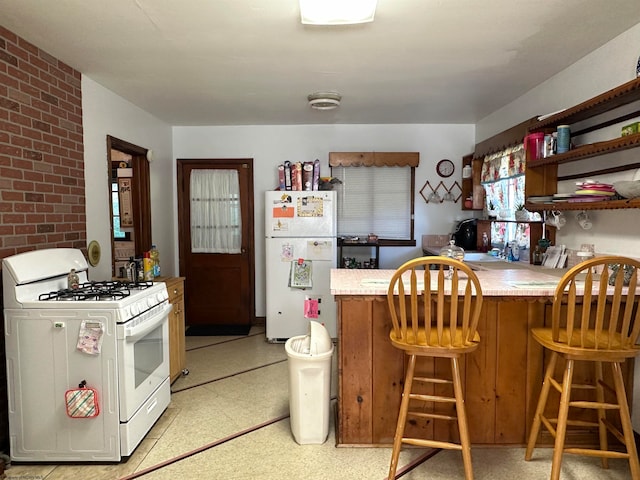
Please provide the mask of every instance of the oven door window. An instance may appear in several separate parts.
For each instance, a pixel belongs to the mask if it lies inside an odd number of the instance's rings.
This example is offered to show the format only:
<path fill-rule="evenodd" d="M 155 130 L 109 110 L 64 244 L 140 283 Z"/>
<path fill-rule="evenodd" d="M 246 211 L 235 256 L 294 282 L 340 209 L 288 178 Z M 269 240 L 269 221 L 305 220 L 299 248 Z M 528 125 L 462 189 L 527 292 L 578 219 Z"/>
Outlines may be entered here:
<path fill-rule="evenodd" d="M 162 364 L 164 360 L 163 351 L 163 343 L 162 324 L 144 337 L 140 339 L 133 344 L 133 348 L 135 375 L 135 388 L 137 388 L 149 378 Z"/>
<path fill-rule="evenodd" d="M 142 325 L 143 333 L 138 334 L 134 332 L 129 335 L 123 334 L 118 343 L 118 359 L 120 410 L 121 421 L 128 421 L 140 407 L 169 376 L 168 318 L 169 306 L 144 324 L 149 324 L 148 330 Z"/>

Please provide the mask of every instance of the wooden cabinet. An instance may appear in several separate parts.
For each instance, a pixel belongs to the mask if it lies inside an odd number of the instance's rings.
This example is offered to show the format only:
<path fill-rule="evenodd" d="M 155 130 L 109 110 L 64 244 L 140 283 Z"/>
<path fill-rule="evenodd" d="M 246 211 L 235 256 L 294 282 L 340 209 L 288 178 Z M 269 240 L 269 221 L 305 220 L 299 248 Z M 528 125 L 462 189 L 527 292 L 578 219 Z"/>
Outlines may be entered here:
<path fill-rule="evenodd" d="M 166 284 L 169 296 L 169 301 L 173 306 L 169 319 L 169 346 L 170 368 L 170 381 L 173 383 L 179 376 L 188 372 L 186 368 L 185 329 L 184 290 L 184 277 L 159 278 Z"/>
<path fill-rule="evenodd" d="M 485 296 L 478 327 L 481 340 L 477 350 L 465 356 L 461 363 L 471 442 L 476 445 L 524 445 L 527 440 L 541 386 L 548 354 L 530 335 L 530 329 L 550 324 L 551 302 L 550 297 L 493 297 Z M 336 442 L 339 446 L 388 445 L 392 443 L 401 399 L 406 360 L 402 351 L 393 347 L 388 337 L 392 326 L 386 296 L 337 295 L 339 348 L 338 353 L 338 404 Z M 451 428 L 451 423 L 435 419 L 427 422 L 416 421 L 407 425 L 406 433 L 418 437 L 428 437 L 444 441 L 453 441 L 458 431 Z M 444 359 L 420 358 L 415 371 L 427 376 L 449 371 L 449 362 Z M 573 445 L 598 445 L 597 430 L 573 433 L 568 441 Z M 623 373 L 627 392 L 633 391 L 633 362 L 626 362 Z M 543 430 L 539 443 L 552 446 L 554 439 Z M 587 376 L 586 371 L 576 369 L 576 378 Z M 434 394 L 439 387 L 430 386 L 425 393 Z"/>
<path fill-rule="evenodd" d="M 482 158 L 474 158 L 474 154 L 470 154 L 463 157 L 462 162 L 463 174 L 461 186 L 461 210 L 483 210 L 484 206 L 484 200 L 480 201 L 480 199 L 484 199 L 484 191 L 480 196 L 476 193 L 477 189 L 482 188 L 480 181 L 481 180 Z M 465 167 L 471 167 L 471 176 L 466 178 L 464 176 L 464 171 Z M 472 207 L 465 206 L 465 200 L 471 197 L 473 202 Z"/>
<path fill-rule="evenodd" d="M 462 361 L 463 379 L 472 444 L 501 445 L 521 445 L 525 443 L 542 381 L 542 348 L 528 336 L 529 328 L 543 325 L 545 302 L 537 299 L 485 298 L 478 329 L 481 339 L 480 347 Z M 339 375 L 337 445 L 388 445 L 392 443 L 401 397 L 405 366 L 404 353 L 393 347 L 388 338 L 391 325 L 386 296 L 337 296 L 339 317 L 338 323 L 340 343 L 338 362 Z M 450 422 L 436 420 L 427 422 L 415 422 L 407 426 L 407 433 L 450 442 L 454 434 Z M 426 376 L 448 370 L 450 366 L 446 360 L 421 358 L 416 368 Z"/>

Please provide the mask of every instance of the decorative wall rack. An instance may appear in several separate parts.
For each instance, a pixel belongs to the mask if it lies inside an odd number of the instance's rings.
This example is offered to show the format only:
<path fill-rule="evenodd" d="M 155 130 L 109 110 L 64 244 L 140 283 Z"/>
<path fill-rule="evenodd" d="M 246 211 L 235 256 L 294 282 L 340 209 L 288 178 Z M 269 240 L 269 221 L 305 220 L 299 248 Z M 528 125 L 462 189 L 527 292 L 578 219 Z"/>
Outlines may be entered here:
<path fill-rule="evenodd" d="M 462 191 L 461 187 L 457 181 L 454 181 L 449 188 L 441 180 L 434 188 L 428 180 L 419 191 L 426 203 L 434 203 L 436 204 L 446 202 L 450 202 L 457 203 L 460 199 L 462 195 Z"/>

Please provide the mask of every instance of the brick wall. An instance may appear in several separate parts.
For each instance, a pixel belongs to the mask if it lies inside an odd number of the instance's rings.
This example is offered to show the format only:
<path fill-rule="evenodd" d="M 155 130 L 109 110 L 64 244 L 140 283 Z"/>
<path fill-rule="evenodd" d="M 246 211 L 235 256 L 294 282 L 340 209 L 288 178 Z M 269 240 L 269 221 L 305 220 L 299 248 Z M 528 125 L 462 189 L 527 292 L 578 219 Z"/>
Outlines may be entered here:
<path fill-rule="evenodd" d="M 81 92 L 81 76 L 79 72 L 0 26 L 0 258 L 39 248 L 64 247 L 86 248 L 86 226 Z M 0 451 L 8 453 L 8 428 L 4 333 L 4 322 L 0 322 Z"/>
<path fill-rule="evenodd" d="M 53 247 L 86 248 L 86 226 L 81 92 L 81 73 L 0 26 L 0 258 L 28 250 Z"/>

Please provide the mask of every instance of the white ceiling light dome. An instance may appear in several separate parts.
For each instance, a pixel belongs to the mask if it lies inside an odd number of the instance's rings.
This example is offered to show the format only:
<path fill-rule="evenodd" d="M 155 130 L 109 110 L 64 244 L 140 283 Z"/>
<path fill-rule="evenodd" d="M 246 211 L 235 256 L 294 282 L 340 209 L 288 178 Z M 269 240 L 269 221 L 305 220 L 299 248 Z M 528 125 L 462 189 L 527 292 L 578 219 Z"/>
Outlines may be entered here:
<path fill-rule="evenodd" d="M 299 0 L 301 15 L 301 23 L 315 25 L 343 25 L 373 22 L 377 3 L 377 0 Z"/>
<path fill-rule="evenodd" d="M 335 92 L 319 92 L 308 95 L 308 101 L 311 108 L 318 110 L 329 110 L 334 109 L 340 106 L 342 96 Z"/>

